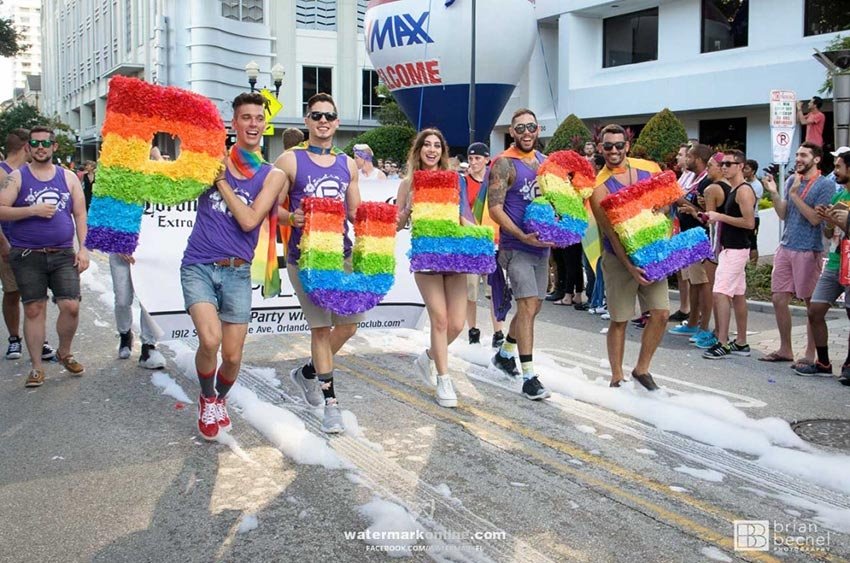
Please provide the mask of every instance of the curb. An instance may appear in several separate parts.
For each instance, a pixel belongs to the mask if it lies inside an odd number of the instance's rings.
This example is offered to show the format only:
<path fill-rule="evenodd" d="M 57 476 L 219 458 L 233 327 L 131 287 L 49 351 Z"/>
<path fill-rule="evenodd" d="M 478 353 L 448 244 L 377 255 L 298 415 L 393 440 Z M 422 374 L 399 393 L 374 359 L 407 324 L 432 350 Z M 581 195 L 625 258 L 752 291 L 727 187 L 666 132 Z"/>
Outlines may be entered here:
<path fill-rule="evenodd" d="M 772 303 L 752 300 L 747 300 L 748 310 L 754 312 L 773 314 L 774 310 Z M 791 317 L 807 317 L 807 310 L 805 306 L 790 305 Z M 678 302 L 679 296 L 679 290 L 669 290 L 669 295 L 671 299 L 675 298 Z"/>

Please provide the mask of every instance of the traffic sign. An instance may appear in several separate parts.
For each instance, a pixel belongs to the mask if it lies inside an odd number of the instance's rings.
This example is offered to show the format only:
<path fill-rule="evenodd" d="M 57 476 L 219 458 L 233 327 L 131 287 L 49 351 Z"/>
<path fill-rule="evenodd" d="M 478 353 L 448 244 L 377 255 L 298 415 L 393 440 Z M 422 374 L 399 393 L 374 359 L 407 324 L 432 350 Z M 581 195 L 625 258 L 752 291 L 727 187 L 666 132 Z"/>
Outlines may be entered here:
<path fill-rule="evenodd" d="M 266 88 L 262 88 L 260 93 L 268 102 L 265 108 L 266 128 L 263 133 L 264 136 L 274 135 L 274 128 L 271 121 L 283 107 L 271 91 Z"/>
<path fill-rule="evenodd" d="M 786 164 L 791 159 L 791 143 L 794 136 L 796 125 L 796 96 L 793 91 L 777 90 L 770 90 L 770 115 L 771 141 L 773 157 L 773 162 L 779 164 Z"/>

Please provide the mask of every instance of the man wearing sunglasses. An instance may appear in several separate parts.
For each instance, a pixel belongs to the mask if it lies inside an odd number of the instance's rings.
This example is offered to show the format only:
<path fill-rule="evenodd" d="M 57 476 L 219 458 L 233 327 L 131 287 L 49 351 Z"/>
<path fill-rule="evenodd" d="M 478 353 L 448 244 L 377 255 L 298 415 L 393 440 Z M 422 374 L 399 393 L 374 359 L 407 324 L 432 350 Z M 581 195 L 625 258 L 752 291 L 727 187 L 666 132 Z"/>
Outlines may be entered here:
<path fill-rule="evenodd" d="M 499 265 L 506 271 L 517 306 L 517 311 L 511 322 L 506 339 L 491 361 L 502 372 L 512 377 L 520 376 L 513 356 L 518 350 L 523 380 L 522 394 L 528 399 L 541 400 L 549 397 L 550 393 L 540 382 L 534 372 L 532 351 L 535 319 L 547 294 L 549 251 L 552 244 L 541 242 L 537 233 L 525 233 L 521 227 L 526 208 L 539 193 L 535 172 L 545 157 L 536 149 L 539 131 L 535 113 L 523 107 L 513 114 L 510 133 L 515 143 L 494 161 L 490 171 L 487 195 L 490 215 L 499 226 Z"/>
<path fill-rule="evenodd" d="M 79 321 L 80 273 L 88 268 L 89 256 L 84 244 L 87 231 L 85 199 L 80 181 L 74 173 L 52 163 L 56 143 L 52 128 L 37 126 L 31 129 L 28 145 L 32 162 L 9 174 L 0 186 L 0 220 L 9 221 L 7 233 L 11 247 L 10 260 L 24 307 L 24 335 L 32 366 L 25 383 L 26 387 L 38 387 L 44 383 L 45 375 L 42 365 L 43 345 L 45 338 L 47 293 L 49 288 L 59 311 L 56 327 L 59 338 L 58 359 L 69 373 L 80 377 L 85 369 L 71 354 L 71 347 Z M 79 242 L 79 251 L 74 250 L 74 234 Z"/>
<path fill-rule="evenodd" d="M 597 185 L 590 199 L 592 210 L 603 236 L 602 266 L 608 295 L 608 308 L 611 319 L 607 336 L 608 357 L 612 372 L 610 387 L 619 387 L 624 378 L 622 365 L 624 356 L 626 326 L 634 311 L 636 297 L 640 302 L 642 311 L 649 311 L 649 316 L 642 334 L 639 357 L 631 376 L 649 391 L 658 389 L 649 371 L 651 360 L 663 336 L 669 315 L 669 299 L 666 279 L 651 283 L 644 276 L 644 271 L 631 262 L 601 205 L 602 200 L 609 195 L 617 192 L 660 171 L 658 165 L 649 161 L 627 157 L 630 147 L 624 128 L 616 124 L 608 124 L 602 131 L 599 147 L 605 159 L 605 166 L 597 176 Z"/>
<path fill-rule="evenodd" d="M 329 94 L 319 93 L 309 98 L 305 122 L 308 132 L 307 142 L 282 154 L 274 164 L 287 175 L 289 182 L 281 195 L 281 201 L 288 197 L 288 205 L 279 209 L 281 223 L 287 223 L 293 228 L 287 249 L 287 272 L 311 331 L 311 362 L 291 371 L 290 377 L 308 404 L 314 407 L 324 406 L 322 428 L 325 433 L 341 433 L 345 430 L 334 388 L 334 356 L 355 333 L 359 322 L 363 320 L 364 315 L 341 316 L 316 306 L 304 292 L 299 276 L 298 262 L 300 255 L 299 244 L 304 224 L 304 213 L 300 203 L 306 197 L 327 197 L 345 202 L 349 221 L 353 222 L 360 202 L 357 167 L 355 161 L 333 145 L 333 137 L 339 125 L 336 103 Z M 350 269 L 351 241 L 348 235 L 349 226 L 346 222 L 344 240 L 346 267 Z"/>

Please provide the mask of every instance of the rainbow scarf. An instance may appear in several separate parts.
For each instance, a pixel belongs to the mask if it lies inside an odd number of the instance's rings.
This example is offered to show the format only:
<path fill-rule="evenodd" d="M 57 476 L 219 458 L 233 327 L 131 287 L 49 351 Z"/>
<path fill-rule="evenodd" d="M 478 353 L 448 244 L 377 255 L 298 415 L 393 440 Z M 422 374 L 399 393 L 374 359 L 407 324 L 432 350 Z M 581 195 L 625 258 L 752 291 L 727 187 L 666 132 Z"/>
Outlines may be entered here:
<path fill-rule="evenodd" d="M 588 226 L 588 213 L 583 201 L 590 197 L 595 184 L 594 170 L 586 159 L 574 151 L 566 150 L 553 152 L 538 169 L 537 181 L 543 195 L 535 198 L 526 208 L 523 223 L 523 230 L 530 233 L 536 232 L 540 241 L 553 243 L 558 247 L 566 247 L 580 242 Z"/>
<path fill-rule="evenodd" d="M 487 274 L 495 269 L 495 249 L 493 241 L 493 230 L 485 226 L 463 226 L 459 224 L 461 196 L 458 173 L 448 171 L 428 171 L 418 170 L 413 176 L 411 248 L 409 253 L 411 272 L 424 271 Z"/>
<path fill-rule="evenodd" d="M 143 209 L 145 202 L 173 205 L 195 199 L 209 187 L 220 170 L 226 136 L 226 132 L 216 107 L 210 100 L 198 94 L 177 88 L 153 85 L 134 78 L 115 76 L 109 82 L 105 119 L 102 128 L 103 144 L 88 222 L 87 247 L 109 253 L 132 254 L 137 247 Z M 175 161 L 150 160 L 151 140 L 158 131 L 168 133 L 181 138 L 181 153 Z"/>
<path fill-rule="evenodd" d="M 671 237 L 673 228 L 671 219 L 657 210 L 678 200 L 681 196 L 681 190 L 672 171 L 667 171 L 633 184 L 605 197 L 601 204 L 629 258 L 637 266 L 644 269 L 646 279 L 653 281 L 660 280 L 689 265 L 712 256 L 709 240 L 702 228 L 696 227 L 677 234 Z"/>
<path fill-rule="evenodd" d="M 302 207 L 305 213 L 305 224 L 300 244 L 299 277 L 305 292 L 314 304 L 339 315 L 348 316 L 369 310 L 380 302 L 393 285 L 395 269 L 395 243 L 397 207 L 388 203 L 366 202 L 358 206 L 355 219 L 355 242 L 353 252 L 353 272 L 349 273 L 344 270 L 344 250 L 343 237 L 346 214 L 345 204 L 337 199 L 309 197 L 302 200 Z"/>
<path fill-rule="evenodd" d="M 229 155 L 230 162 L 242 176 L 250 180 L 261 168 L 265 161 L 260 151 L 249 151 L 235 144 L 231 147 Z"/>

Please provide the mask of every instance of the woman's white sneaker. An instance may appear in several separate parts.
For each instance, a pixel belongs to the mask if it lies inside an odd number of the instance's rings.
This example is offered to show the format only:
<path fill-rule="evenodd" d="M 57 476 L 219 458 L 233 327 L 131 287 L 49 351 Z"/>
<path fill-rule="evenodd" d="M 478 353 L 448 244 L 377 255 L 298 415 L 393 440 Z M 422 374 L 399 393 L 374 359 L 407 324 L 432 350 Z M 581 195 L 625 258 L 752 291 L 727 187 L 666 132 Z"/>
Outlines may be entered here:
<path fill-rule="evenodd" d="M 437 402 L 441 407 L 453 408 L 457 406 L 457 397 L 450 376 L 448 375 L 441 376 L 437 374 L 436 379 L 437 379 L 436 390 Z"/>
<path fill-rule="evenodd" d="M 420 377 L 425 384 L 434 387 L 438 384 L 437 376 L 435 366 L 433 360 L 428 355 L 426 350 L 419 355 L 415 361 L 415 364 L 419 373 Z"/>

